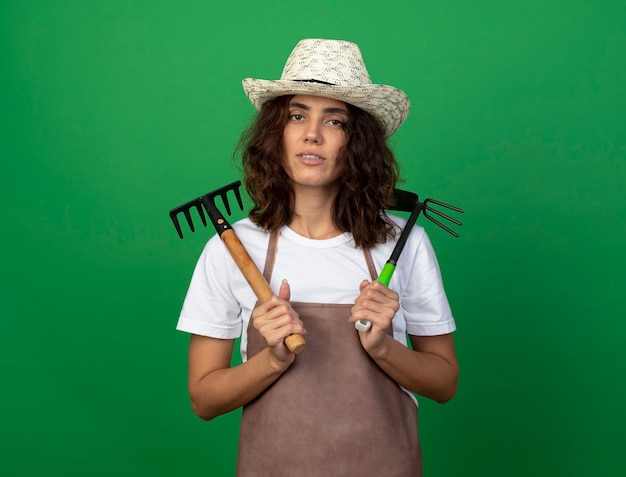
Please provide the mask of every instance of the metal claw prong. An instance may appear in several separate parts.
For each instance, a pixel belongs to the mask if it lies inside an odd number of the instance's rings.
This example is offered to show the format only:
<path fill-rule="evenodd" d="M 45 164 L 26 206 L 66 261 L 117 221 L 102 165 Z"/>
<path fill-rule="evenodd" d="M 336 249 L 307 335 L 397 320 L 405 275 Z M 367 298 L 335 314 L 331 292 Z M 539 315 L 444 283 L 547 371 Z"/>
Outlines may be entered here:
<path fill-rule="evenodd" d="M 464 213 L 464 210 L 458 207 L 438 201 L 438 200 L 431 199 L 427 199 L 426 198 L 425 203 L 429 202 L 442 207 L 461 213 Z"/>
<path fill-rule="evenodd" d="M 176 215 L 175 211 L 171 211 L 173 212 L 170 212 L 170 217 L 180 238 L 182 239 L 183 237 L 182 228 L 181 230 L 180 224 Z"/>
<path fill-rule="evenodd" d="M 231 210 L 229 201 L 227 196 L 227 192 L 225 191 L 218 195 L 220 195 L 221 199 L 226 211 L 227 215 L 231 216 Z"/>
<path fill-rule="evenodd" d="M 243 208 L 243 203 L 241 195 L 239 188 L 235 188 L 234 190 L 235 194 L 240 210 L 242 210 L 243 212 L 244 206 Z"/>
<path fill-rule="evenodd" d="M 185 208 L 183 211 L 185 217 L 190 228 L 192 232 L 195 232 L 195 227 L 194 229 L 193 221 L 191 217 L 190 210 L 189 208 Z"/>
<path fill-rule="evenodd" d="M 452 235 L 458 238 L 459 234 L 435 218 L 429 213 L 432 213 L 456 225 L 463 225 L 460 221 L 436 209 L 429 206 L 430 203 L 460 213 L 464 213 L 463 209 L 432 199 L 426 199 L 423 204 L 423 212 L 425 217 L 432 222 Z"/>
<path fill-rule="evenodd" d="M 461 237 L 460 236 L 459 234 L 440 222 L 433 217 L 431 216 L 425 211 L 424 216 L 429 220 L 437 225 L 444 230 L 452 235 L 457 238 Z"/>
<path fill-rule="evenodd" d="M 457 225 L 462 225 L 462 223 L 456 219 L 440 211 L 429 206 L 425 206 L 424 210 L 425 210 L 424 214 L 428 213 L 426 211 L 431 212 Z"/>
<path fill-rule="evenodd" d="M 195 206 L 199 216 L 204 226 L 208 225 L 202 208 L 201 203 L 196 203 Z"/>

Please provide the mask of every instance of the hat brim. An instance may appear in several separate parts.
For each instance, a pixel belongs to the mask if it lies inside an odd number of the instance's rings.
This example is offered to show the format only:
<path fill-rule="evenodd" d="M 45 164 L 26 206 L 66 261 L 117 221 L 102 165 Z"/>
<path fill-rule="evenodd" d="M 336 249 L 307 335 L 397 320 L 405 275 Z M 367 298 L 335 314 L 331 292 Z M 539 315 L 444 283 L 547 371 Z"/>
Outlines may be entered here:
<path fill-rule="evenodd" d="M 362 109 L 372 114 L 380 120 L 388 138 L 402 125 L 410 112 L 410 103 L 405 93 L 398 89 L 387 85 L 375 84 L 355 86 L 337 86 L 310 82 L 279 80 L 264 80 L 247 78 L 242 81 L 244 90 L 254 107 L 259 111 L 264 103 L 276 97 L 287 95 L 309 95 L 327 97 L 347 103 Z"/>

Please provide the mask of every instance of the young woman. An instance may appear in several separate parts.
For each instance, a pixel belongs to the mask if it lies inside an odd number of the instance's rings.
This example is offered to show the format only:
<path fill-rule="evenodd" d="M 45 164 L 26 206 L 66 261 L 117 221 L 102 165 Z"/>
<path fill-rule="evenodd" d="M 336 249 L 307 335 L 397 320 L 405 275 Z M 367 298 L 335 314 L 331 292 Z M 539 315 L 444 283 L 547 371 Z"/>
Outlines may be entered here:
<path fill-rule="evenodd" d="M 391 253 L 404 220 L 383 212 L 392 204 L 392 192 L 398 178 L 398 166 L 386 142 L 408 115 L 409 103 L 404 92 L 389 86 L 372 84 L 357 45 L 350 42 L 312 39 L 299 42 L 288 59 L 280 81 L 245 79 L 242 85 L 259 114 L 255 123 L 242 137 L 242 160 L 246 190 L 254 205 L 248 216 L 233 227 L 277 295 L 260 305 L 217 236 L 210 240 L 198 261 L 177 327 L 192 334 L 189 353 L 189 389 L 193 410 L 206 421 L 243 406 L 237 471 L 240 476 L 331 475 L 422 475 L 415 393 L 443 403 L 455 396 L 459 371 L 451 332 L 456 330 L 433 249 L 423 229 L 415 225 L 388 289 L 375 279 Z M 295 332 L 305 335 L 308 349 L 296 356 L 285 347 L 284 339 Z M 241 337 L 242 365 L 230 367 L 235 339 Z M 369 320 L 373 326 L 366 332 L 354 330 L 356 320 Z"/>

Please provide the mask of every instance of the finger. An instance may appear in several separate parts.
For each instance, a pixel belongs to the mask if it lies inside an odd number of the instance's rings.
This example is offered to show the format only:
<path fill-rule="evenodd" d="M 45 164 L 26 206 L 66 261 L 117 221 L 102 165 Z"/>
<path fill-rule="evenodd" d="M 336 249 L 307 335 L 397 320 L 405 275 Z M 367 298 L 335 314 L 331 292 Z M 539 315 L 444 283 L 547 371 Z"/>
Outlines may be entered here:
<path fill-rule="evenodd" d="M 289 301 L 290 299 L 290 286 L 287 280 L 285 278 L 281 283 L 278 296 L 284 300 Z"/>
<path fill-rule="evenodd" d="M 272 323 L 274 327 L 280 327 L 286 322 L 292 321 L 298 317 L 298 314 L 291 307 L 288 302 L 282 301 L 282 298 L 281 301 L 276 303 L 268 309 L 261 310 L 253 320 L 261 326 L 268 323 Z M 277 300 L 280 298 L 276 297 L 270 300 L 276 299 Z"/>
<path fill-rule="evenodd" d="M 361 318 L 375 319 L 376 316 L 380 316 L 386 318 L 393 318 L 396 312 L 395 307 L 392 303 L 381 303 L 374 301 L 369 301 L 369 300 L 361 303 L 354 309 L 353 314 Z"/>
<path fill-rule="evenodd" d="M 367 292 L 371 297 L 378 296 L 386 300 L 398 301 L 399 297 L 397 293 L 378 281 L 374 281 L 371 286 Z"/>
<path fill-rule="evenodd" d="M 380 290 L 382 292 L 388 293 L 390 292 L 391 294 L 395 293 L 392 289 L 380 282 L 381 281 L 375 280 L 377 281 L 373 282 L 374 287 L 376 290 Z"/>

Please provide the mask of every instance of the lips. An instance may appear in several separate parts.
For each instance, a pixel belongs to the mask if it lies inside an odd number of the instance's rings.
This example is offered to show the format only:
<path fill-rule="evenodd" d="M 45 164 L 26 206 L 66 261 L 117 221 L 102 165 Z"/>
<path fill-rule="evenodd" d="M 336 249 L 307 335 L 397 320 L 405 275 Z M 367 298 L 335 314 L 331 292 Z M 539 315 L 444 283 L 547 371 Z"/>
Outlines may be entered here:
<path fill-rule="evenodd" d="M 324 160 L 324 158 L 316 154 L 307 152 L 302 153 L 298 154 L 299 157 L 306 159 L 311 159 Z"/>
<path fill-rule="evenodd" d="M 304 164 L 311 165 L 319 164 L 325 160 L 324 158 L 318 155 L 310 153 L 299 153 L 301 154 L 297 154 L 297 155 L 301 160 Z"/>

